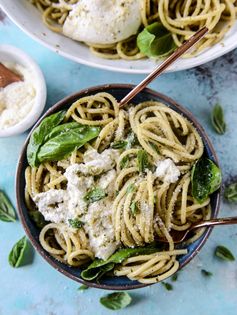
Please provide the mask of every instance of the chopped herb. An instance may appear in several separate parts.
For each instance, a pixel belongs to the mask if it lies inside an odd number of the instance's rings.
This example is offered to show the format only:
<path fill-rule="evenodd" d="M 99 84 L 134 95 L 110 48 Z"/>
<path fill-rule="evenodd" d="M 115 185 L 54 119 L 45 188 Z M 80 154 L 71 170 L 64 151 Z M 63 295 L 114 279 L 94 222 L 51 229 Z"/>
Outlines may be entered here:
<path fill-rule="evenodd" d="M 114 149 L 125 149 L 128 143 L 127 141 L 121 140 L 122 141 L 117 141 L 112 144 L 111 147 Z"/>
<path fill-rule="evenodd" d="M 209 277 L 213 275 L 213 273 L 204 269 L 201 270 L 202 275 L 206 276 L 204 277 Z"/>
<path fill-rule="evenodd" d="M 137 137 L 133 132 L 130 132 L 127 137 L 127 147 L 125 148 L 129 149 L 133 146 L 137 144 L 139 144 Z"/>
<path fill-rule="evenodd" d="M 69 219 L 68 221 L 71 227 L 77 229 L 81 228 L 84 224 L 84 222 L 83 222 L 78 219 Z"/>
<path fill-rule="evenodd" d="M 224 246 L 217 246 L 215 250 L 215 256 L 216 256 L 221 259 L 223 260 L 230 261 L 234 261 L 235 259 L 234 255 L 233 255 L 229 249 Z"/>
<path fill-rule="evenodd" d="M 135 189 L 135 185 L 134 184 L 130 184 L 127 188 L 126 193 L 128 194 L 134 191 Z"/>
<path fill-rule="evenodd" d="M 15 211 L 9 199 L 6 194 L 2 191 L 0 189 L 0 220 L 6 222 L 12 222 L 16 221 L 16 216 Z"/>
<path fill-rule="evenodd" d="M 100 303 L 107 308 L 113 310 L 117 310 L 122 309 L 126 307 L 131 303 L 132 299 L 130 295 L 126 292 L 114 292 L 116 293 L 112 293 L 100 298 Z"/>
<path fill-rule="evenodd" d="M 175 282 L 177 281 L 178 277 L 178 273 L 176 272 L 171 278 L 172 281 Z"/>
<path fill-rule="evenodd" d="M 233 183 L 229 185 L 225 188 L 224 195 L 225 199 L 229 201 L 230 202 L 237 202 L 237 182 Z"/>
<path fill-rule="evenodd" d="M 86 202 L 91 203 L 98 201 L 106 197 L 107 195 L 104 190 L 98 187 L 96 187 L 92 189 L 84 196 L 84 199 Z"/>
<path fill-rule="evenodd" d="M 148 155 L 146 151 L 144 150 L 139 150 L 137 155 L 138 163 L 138 167 L 140 172 L 145 172 L 145 170 L 150 168 L 150 164 L 148 159 Z"/>
<path fill-rule="evenodd" d="M 213 109 L 212 112 L 211 117 L 212 125 L 216 132 L 221 135 L 225 133 L 226 129 L 226 124 L 225 122 L 223 109 L 220 104 L 216 104 Z"/>
<path fill-rule="evenodd" d="M 25 256 L 27 251 L 28 243 L 26 236 L 25 236 L 19 240 L 13 247 L 9 255 L 8 260 L 10 265 L 15 268 L 19 267 L 23 264 Z"/>
<path fill-rule="evenodd" d="M 133 201 L 130 206 L 130 209 L 133 216 L 134 216 L 140 212 L 140 210 L 138 206 L 138 202 L 137 201 Z"/>
<path fill-rule="evenodd" d="M 152 142 L 149 142 L 149 143 L 152 148 L 156 153 L 160 154 L 160 152 L 158 146 Z"/>
<path fill-rule="evenodd" d="M 164 287 L 165 287 L 167 291 L 169 291 L 173 290 L 173 286 L 171 284 L 167 282 L 161 282 Z"/>
<path fill-rule="evenodd" d="M 127 154 L 126 156 L 124 156 L 120 162 L 120 165 L 121 169 L 122 169 L 128 166 L 129 160 L 129 158 Z"/>
<path fill-rule="evenodd" d="M 89 289 L 89 287 L 83 284 L 84 285 L 81 285 L 78 289 L 78 291 L 84 291 L 88 289 Z"/>

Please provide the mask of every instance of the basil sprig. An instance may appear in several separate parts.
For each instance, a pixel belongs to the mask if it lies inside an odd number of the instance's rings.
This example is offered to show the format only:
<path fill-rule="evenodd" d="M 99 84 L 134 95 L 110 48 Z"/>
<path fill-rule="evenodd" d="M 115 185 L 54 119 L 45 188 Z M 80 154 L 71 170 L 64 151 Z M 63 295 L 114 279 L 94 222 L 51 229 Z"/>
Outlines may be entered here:
<path fill-rule="evenodd" d="M 226 125 L 225 121 L 223 108 L 218 104 L 216 104 L 213 109 L 211 115 L 211 117 L 212 125 L 214 129 L 217 133 L 221 135 L 225 133 L 226 131 Z"/>
<path fill-rule="evenodd" d="M 14 209 L 8 197 L 7 196 L 4 192 L 0 190 L 0 220 L 6 222 L 12 222 L 16 221 L 16 214 Z"/>
<path fill-rule="evenodd" d="M 115 293 L 111 293 L 105 296 L 100 298 L 100 303 L 107 308 L 113 310 L 117 310 L 122 309 L 126 307 L 131 303 L 132 299 L 130 295 L 126 292 L 113 292 Z"/>
<path fill-rule="evenodd" d="M 216 166 L 214 162 L 207 158 L 201 158 L 201 159 L 197 161 L 195 165 L 193 166 L 191 174 L 192 190 L 192 194 L 195 199 L 201 204 L 202 203 L 207 199 L 209 195 L 216 191 L 220 187 L 222 178 L 220 169 Z"/>
<path fill-rule="evenodd" d="M 225 199 L 229 201 L 230 202 L 237 202 L 237 182 L 233 183 L 232 183 L 225 188 L 224 195 Z"/>
<path fill-rule="evenodd" d="M 173 52 L 176 47 L 171 33 L 159 22 L 156 22 L 144 28 L 142 32 L 138 34 L 137 41 L 137 45 L 140 51 L 145 55 L 149 57 L 163 57 Z"/>
<path fill-rule="evenodd" d="M 215 256 L 216 256 L 221 259 L 223 260 L 230 261 L 234 261 L 235 259 L 235 258 L 231 251 L 227 248 L 224 246 L 220 245 L 216 247 L 215 252 Z"/>
<path fill-rule="evenodd" d="M 16 268 L 21 266 L 24 262 L 25 257 L 27 252 L 28 245 L 28 241 L 25 235 L 24 237 L 19 240 L 13 247 L 9 255 L 8 259 L 9 263 L 11 266 Z"/>
<path fill-rule="evenodd" d="M 144 150 L 139 150 L 137 155 L 137 159 L 138 163 L 139 172 L 145 172 L 146 169 L 150 169 L 151 166 L 148 159 L 148 155 L 146 151 Z"/>
<path fill-rule="evenodd" d="M 92 203 L 100 200 L 106 197 L 107 195 L 105 191 L 99 187 L 94 187 L 96 188 L 92 188 L 84 197 L 84 200 L 88 203 Z"/>
<path fill-rule="evenodd" d="M 159 250 L 158 248 L 150 247 L 140 247 L 136 248 L 131 248 L 121 249 L 115 252 L 111 257 L 106 260 L 99 259 L 95 259 L 87 268 L 81 272 L 81 277 L 85 280 L 91 281 L 99 277 L 103 274 L 107 272 L 112 270 L 114 268 L 115 264 L 119 264 L 121 263 L 126 259 L 133 256 L 151 254 L 158 251 Z"/>
<path fill-rule="evenodd" d="M 94 126 L 82 125 L 76 122 L 72 122 L 61 124 L 65 116 L 65 111 L 60 111 L 45 118 L 40 124 L 33 132 L 30 139 L 27 149 L 27 158 L 29 165 L 33 167 L 37 167 L 41 162 L 49 161 L 60 160 L 67 157 L 74 149 L 82 147 L 84 144 L 97 137 L 100 131 L 100 127 Z"/>

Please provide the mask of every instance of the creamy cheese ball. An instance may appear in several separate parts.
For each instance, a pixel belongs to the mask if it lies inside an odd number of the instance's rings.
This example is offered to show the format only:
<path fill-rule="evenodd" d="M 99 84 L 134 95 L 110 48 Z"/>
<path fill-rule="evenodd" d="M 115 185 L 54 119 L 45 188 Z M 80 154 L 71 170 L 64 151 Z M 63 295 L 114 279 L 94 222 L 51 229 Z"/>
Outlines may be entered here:
<path fill-rule="evenodd" d="M 125 39 L 137 33 L 138 29 L 141 24 L 140 1 L 136 0 L 82 0 L 73 6 L 73 7 L 63 26 L 63 34 L 75 40 L 81 41 L 93 44 L 111 44 Z"/>

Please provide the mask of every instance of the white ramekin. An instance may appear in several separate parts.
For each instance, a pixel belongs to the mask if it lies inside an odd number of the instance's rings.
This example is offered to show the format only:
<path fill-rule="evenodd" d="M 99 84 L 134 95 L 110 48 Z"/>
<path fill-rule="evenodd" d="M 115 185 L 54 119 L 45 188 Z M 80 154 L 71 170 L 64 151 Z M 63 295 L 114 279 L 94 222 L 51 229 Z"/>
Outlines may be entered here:
<path fill-rule="evenodd" d="M 36 95 L 35 102 L 33 107 L 27 116 L 17 124 L 6 129 L 0 130 L 0 137 L 6 137 L 16 135 L 22 133 L 28 129 L 34 124 L 41 114 L 44 108 L 46 101 L 46 85 L 45 80 L 43 74 L 41 70 L 34 60 L 24 52 L 18 48 L 8 45 L 0 45 L 0 62 L 13 62 L 19 64 L 28 69 L 32 72 L 33 76 L 34 84 L 36 91 Z"/>

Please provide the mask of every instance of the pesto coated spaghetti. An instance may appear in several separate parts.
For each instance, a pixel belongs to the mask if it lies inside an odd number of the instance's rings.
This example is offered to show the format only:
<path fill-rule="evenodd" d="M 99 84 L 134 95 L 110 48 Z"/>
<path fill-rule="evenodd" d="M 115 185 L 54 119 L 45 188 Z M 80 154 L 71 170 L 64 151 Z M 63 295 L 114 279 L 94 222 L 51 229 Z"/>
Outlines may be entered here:
<path fill-rule="evenodd" d="M 64 33 L 64 28 L 67 23 L 76 16 L 78 20 L 74 19 L 71 23 L 74 27 L 73 33 L 70 37 L 70 32 L 66 30 L 65 35 L 77 40 L 84 42 L 89 46 L 92 53 L 100 57 L 110 59 L 117 59 L 136 60 L 146 57 L 137 45 L 137 40 L 138 34 L 148 26 L 156 22 L 162 23 L 163 26 L 172 36 L 174 46 L 178 47 L 198 30 L 205 26 L 209 28 L 209 33 L 204 37 L 186 57 L 192 57 L 207 48 L 222 40 L 225 35 L 233 25 L 236 19 L 237 5 L 236 0 L 153 0 L 141 0 L 124 2 L 117 0 L 110 5 L 119 5 L 118 9 L 124 6 L 139 2 L 138 16 L 136 21 L 124 25 L 124 29 L 125 35 L 120 39 L 109 42 L 100 42 L 100 36 L 97 36 L 98 42 L 94 41 L 90 42 L 90 36 L 94 38 L 93 34 L 86 38 L 84 33 L 93 33 L 93 29 L 89 32 L 86 27 L 87 23 L 77 26 L 77 22 L 83 18 L 88 19 L 83 12 L 87 11 L 89 7 L 85 7 L 77 0 L 30 0 L 42 13 L 42 17 L 45 24 L 53 31 Z M 105 0 L 95 2 L 99 10 L 101 2 L 101 10 L 87 24 L 95 24 L 94 33 L 99 26 L 96 17 L 101 18 L 103 25 L 103 19 L 107 19 L 100 32 L 107 34 L 109 24 L 111 29 L 108 33 L 107 37 L 115 31 L 108 21 L 114 18 L 118 20 L 121 16 L 113 17 L 114 11 L 108 8 Z M 123 20 L 132 19 L 133 15 L 136 15 L 136 10 L 131 6 L 131 14 L 127 16 L 126 11 L 129 7 L 125 9 Z M 138 27 L 131 31 L 131 34 L 126 31 L 134 22 Z M 74 33 L 79 30 L 81 34 L 78 39 Z M 91 0 L 87 0 L 85 5 L 89 5 Z M 123 29 L 119 29 L 118 34 L 123 33 Z M 76 6 L 82 6 L 78 12 Z M 93 8 L 94 1 L 90 3 Z M 71 14 L 76 10 L 75 15 Z"/>
<path fill-rule="evenodd" d="M 209 196 L 198 202 L 193 196 L 191 172 L 192 167 L 203 155 L 203 143 L 197 131 L 187 119 L 162 103 L 149 101 L 120 110 L 113 96 L 107 93 L 99 93 L 94 95 L 83 97 L 71 105 L 67 112 L 59 112 L 44 119 L 40 126 L 33 131 L 27 151 L 28 160 L 31 166 L 27 167 L 25 173 L 26 184 L 25 199 L 31 217 L 41 228 L 39 239 L 43 248 L 55 258 L 68 265 L 85 267 L 93 261 L 97 264 L 98 258 L 108 261 L 123 251 L 123 259 L 119 259 L 120 263 L 115 263 L 112 267 L 116 276 L 126 276 L 130 279 L 149 284 L 163 280 L 176 272 L 179 267 L 178 256 L 188 253 L 186 249 L 175 249 L 172 232 L 186 230 L 193 223 L 211 217 Z M 186 243 L 193 242 L 204 232 L 202 228 L 188 238 Z M 167 246 L 156 246 L 162 238 L 167 240 Z M 38 221 L 39 215 L 43 215 L 46 222 Z M 84 278 L 89 279 L 85 271 Z M 74 142 L 74 136 L 79 138 Z"/>

